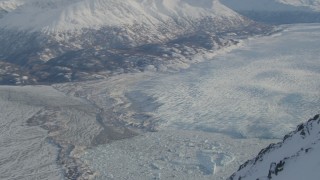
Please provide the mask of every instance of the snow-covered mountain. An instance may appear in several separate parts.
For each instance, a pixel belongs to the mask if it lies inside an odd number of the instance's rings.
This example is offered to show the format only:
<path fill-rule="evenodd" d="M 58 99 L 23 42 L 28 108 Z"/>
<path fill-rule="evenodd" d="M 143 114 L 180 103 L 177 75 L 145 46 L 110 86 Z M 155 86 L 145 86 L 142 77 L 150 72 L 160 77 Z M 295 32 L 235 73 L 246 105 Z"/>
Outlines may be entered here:
<path fill-rule="evenodd" d="M 320 22 L 320 0 L 221 0 L 221 2 L 230 8 L 254 20 L 259 21 L 270 23 L 280 24 L 295 23 L 305 23 Z"/>
<path fill-rule="evenodd" d="M 304 123 L 297 126 L 296 130 L 284 136 L 283 141 L 276 144 L 272 144 L 260 151 L 260 153 L 253 159 L 248 161 L 240 166 L 239 170 L 230 177 L 229 180 L 247 180 L 258 179 L 262 180 L 273 179 L 277 179 L 281 180 L 286 179 L 294 180 L 309 179 L 318 179 L 320 176 L 319 168 L 320 168 L 320 115 L 316 115 L 315 117 Z"/>
<path fill-rule="evenodd" d="M 85 28 L 94 29 L 99 29 L 108 26 L 132 26 L 138 24 L 142 24 L 146 27 L 150 28 L 151 34 L 159 31 L 158 26 L 166 22 L 171 22 L 173 26 L 175 20 L 187 26 L 192 25 L 193 21 L 202 19 L 204 17 L 216 18 L 217 21 L 228 20 L 233 21 L 242 20 L 238 15 L 215 0 L 204 0 L 199 2 L 194 0 L 128 0 L 124 1 L 110 0 L 73 0 L 69 1 L 63 0 L 21 0 L 19 1 L 3 1 L 4 9 L 9 9 L 8 14 L 2 18 L 0 22 L 2 27 L 22 30 L 39 31 L 47 33 L 56 32 L 77 31 Z"/>
<path fill-rule="evenodd" d="M 320 11 L 320 0 L 221 0 L 221 3 L 222 2 L 233 9 L 240 10 L 247 10 L 266 11 L 289 11 L 306 10 L 311 9 L 316 11 Z"/>
<path fill-rule="evenodd" d="M 285 4 L 292 5 L 298 7 L 308 7 L 316 11 L 320 11 L 320 0 L 276 0 L 279 2 Z"/>
<path fill-rule="evenodd" d="M 18 65 L 23 67 L 25 72 L 33 75 L 35 79 L 46 81 L 50 79 L 61 80 L 60 76 L 69 80 L 78 76 L 73 73 L 92 71 L 123 69 L 118 71 L 124 71 L 123 67 L 144 66 L 151 63 L 131 61 L 124 54 L 130 55 L 131 58 L 138 53 L 140 54 L 138 59 L 142 59 L 141 54 L 155 55 L 160 56 L 164 46 L 147 48 L 146 45 L 178 44 L 183 42 L 197 48 L 214 49 L 230 44 L 226 34 L 246 35 L 260 33 L 265 30 L 261 26 L 229 9 L 217 0 L 127 0 L 123 1 L 113 0 L 0 0 L 0 59 L 14 64 L 10 66 Z M 52 69 L 53 66 L 59 67 Z"/>
<path fill-rule="evenodd" d="M 70 1 L 62 0 L 11 0 L 3 1 L 0 7 L 8 12 L 0 20 L 2 42 L 16 42 L 13 38 L 19 34 L 20 43 L 26 35 L 37 34 L 38 42 L 43 45 L 55 42 L 64 44 L 71 49 L 80 49 L 89 46 L 135 46 L 147 43 L 163 42 L 181 35 L 199 30 L 208 30 L 215 31 L 246 24 L 247 22 L 239 15 L 221 4 L 216 0 L 205 0 L 200 2 L 193 0 L 128 0 L 124 1 L 110 0 L 74 0 Z M 50 40 L 44 41 L 43 36 Z M 42 57 L 43 61 L 50 59 Z M 12 49 L 18 50 L 19 49 L 10 47 Z"/>

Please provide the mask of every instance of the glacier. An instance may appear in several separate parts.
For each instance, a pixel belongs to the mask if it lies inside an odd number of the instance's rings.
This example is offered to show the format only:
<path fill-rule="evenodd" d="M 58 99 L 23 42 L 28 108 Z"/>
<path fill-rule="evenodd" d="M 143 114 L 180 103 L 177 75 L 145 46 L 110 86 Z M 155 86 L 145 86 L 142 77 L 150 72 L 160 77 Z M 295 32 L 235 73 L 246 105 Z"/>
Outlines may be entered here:
<path fill-rule="evenodd" d="M 74 89 L 81 94 L 88 91 L 94 86 L 94 93 L 89 97 L 84 95 L 105 109 L 110 109 L 112 113 L 119 115 L 121 121 L 127 125 L 157 132 L 148 133 L 129 139 L 118 141 L 91 149 L 82 155 L 82 160 L 101 173 L 98 179 L 115 178 L 125 179 L 129 177 L 140 178 L 141 173 L 145 179 L 173 178 L 178 179 L 226 179 L 233 173 L 241 162 L 260 148 L 280 141 L 283 136 L 294 129 L 298 123 L 305 122 L 305 117 L 319 113 L 319 79 L 320 75 L 319 58 L 319 24 L 286 25 L 283 32 L 267 37 L 253 38 L 244 42 L 242 46 L 226 54 L 217 55 L 213 59 L 193 65 L 189 69 L 169 74 L 165 73 L 161 75 L 149 72 L 135 76 L 131 74 L 113 78 L 106 82 L 102 81 L 79 85 Z M 57 89 L 67 92 L 69 86 L 61 86 L 57 85 Z M 126 163 L 115 164 L 120 159 Z M 101 91 L 96 87 L 102 87 Z"/>
<path fill-rule="evenodd" d="M 128 2 L 109 0 L 73 0 L 69 1 L 55 0 L 0 0 L 0 37 L 5 43 L 1 44 L 2 58 L 8 58 L 1 66 L 0 74 L 8 67 L 16 71 L 18 64 L 30 64 L 35 77 L 58 79 L 61 75 L 68 80 L 77 75 L 70 72 L 72 68 L 88 68 L 94 71 L 105 66 L 95 67 L 106 62 L 108 66 L 118 61 L 103 61 L 118 54 L 135 58 L 135 62 L 143 68 L 139 73 L 133 73 L 118 69 L 111 73 L 112 77 L 95 74 L 96 80 L 55 84 L 44 86 L 26 86 L 22 87 L 0 86 L 1 124 L 0 146 L 3 152 L 0 156 L 4 163 L 1 169 L 1 179 L 34 179 L 46 177 L 50 179 L 72 178 L 121 179 L 131 178 L 140 179 L 161 179 L 165 178 L 186 179 L 224 179 L 230 176 L 242 162 L 250 158 L 262 148 L 281 139 L 284 135 L 312 114 L 319 114 L 320 78 L 319 52 L 320 24 L 285 25 L 280 27 L 281 31 L 266 37 L 256 36 L 246 40 L 241 39 L 234 40 L 235 37 L 247 37 L 265 32 L 269 26 L 264 26 L 239 15 L 216 1 L 172 0 L 161 0 L 157 1 L 135 0 Z M 139 58 L 150 60 L 150 55 L 132 56 L 147 51 L 168 64 L 149 64 Z M 113 16 L 103 11 L 105 7 L 111 10 Z M 21 79 L 26 80 L 31 77 L 27 72 Z M 125 65 L 131 59 L 122 59 Z M 129 46 L 129 50 L 123 49 L 122 45 Z M 51 76 L 46 73 L 51 72 L 57 72 Z M 16 79 L 19 74 L 12 73 Z M 22 50 L 12 55 L 17 49 Z"/>
<path fill-rule="evenodd" d="M 137 104 L 144 104 L 141 111 L 149 112 L 150 106 L 146 104 L 154 103 L 158 105 L 153 110 L 153 121 L 159 122 L 159 128 L 197 129 L 212 132 L 231 134 L 239 138 L 255 137 L 264 138 L 280 138 L 298 123 L 297 119 L 302 119 L 310 114 L 317 114 L 319 101 L 319 54 L 318 50 L 319 44 L 319 25 L 310 25 L 306 27 L 302 25 L 289 26 L 283 34 L 249 40 L 246 45 L 224 55 L 218 56 L 212 60 L 197 64 L 188 69 L 179 73 L 154 77 L 134 85 L 132 90 L 127 90 L 127 96 Z"/>

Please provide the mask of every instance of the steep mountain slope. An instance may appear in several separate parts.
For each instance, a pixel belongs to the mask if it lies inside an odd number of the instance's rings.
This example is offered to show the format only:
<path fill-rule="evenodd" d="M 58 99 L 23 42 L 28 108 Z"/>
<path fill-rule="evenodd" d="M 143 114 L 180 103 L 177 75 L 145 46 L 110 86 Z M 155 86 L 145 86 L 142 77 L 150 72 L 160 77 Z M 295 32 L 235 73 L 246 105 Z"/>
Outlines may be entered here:
<path fill-rule="evenodd" d="M 231 32 L 236 32 L 236 35 L 245 35 L 261 33 L 266 30 L 259 25 L 245 18 L 224 6 L 217 0 L 205 0 L 201 1 L 191 0 L 128 0 L 124 1 L 110 0 L 73 0 L 69 1 L 61 0 L 6 0 L 1 2 L 0 7 L 3 11 L 0 21 L 0 59 L 4 60 L 12 66 L 19 65 L 33 82 L 40 81 L 67 81 L 77 79 L 84 74 L 94 71 L 108 70 L 112 72 L 130 71 L 135 67 L 143 68 L 149 64 L 157 65 L 159 55 L 171 52 L 173 44 L 183 44 L 189 47 L 193 46 L 192 51 L 196 51 L 200 49 L 215 49 L 234 43 L 229 36 Z M 15 78 L 9 77 L 7 82 L 17 82 Z M 130 59 L 123 54 L 130 55 Z M 163 48 L 164 45 L 171 48 Z"/>
<path fill-rule="evenodd" d="M 268 179 L 288 179 L 292 180 L 309 179 L 316 179 L 320 177 L 319 167 L 320 161 L 319 155 L 320 151 L 320 116 L 317 115 L 305 123 L 299 125 L 296 130 L 286 135 L 280 143 L 270 145 L 266 148 L 260 151 L 260 153 L 253 159 L 248 161 L 240 166 L 239 170 L 229 178 L 230 180 L 261 179 L 259 180 Z"/>
<path fill-rule="evenodd" d="M 55 32 L 63 32 L 75 30 L 80 30 L 84 28 L 97 29 L 107 26 L 119 26 L 124 25 L 131 26 L 137 24 L 141 24 L 152 29 L 149 30 L 157 31 L 157 25 L 161 25 L 165 22 L 170 22 L 174 25 L 173 21 L 177 19 L 186 26 L 191 25 L 193 21 L 205 17 L 209 17 L 216 18 L 220 20 L 229 20 L 236 21 L 241 19 L 237 14 L 226 8 L 216 1 L 207 0 L 199 2 L 192 0 L 155 0 L 151 1 L 143 0 L 120 1 L 112 0 L 74 0 L 70 1 L 56 0 L 33 0 L 29 1 L 25 1 L 1 20 L 1 25 L 7 28 L 17 28 L 21 30 L 41 31 L 46 33 Z"/>
<path fill-rule="evenodd" d="M 221 0 L 222 3 L 241 14 L 246 16 L 257 21 L 265 22 L 270 23 L 277 24 L 300 23 L 305 23 L 320 22 L 320 0 L 240 0 L 242 1 L 234 0 Z"/>

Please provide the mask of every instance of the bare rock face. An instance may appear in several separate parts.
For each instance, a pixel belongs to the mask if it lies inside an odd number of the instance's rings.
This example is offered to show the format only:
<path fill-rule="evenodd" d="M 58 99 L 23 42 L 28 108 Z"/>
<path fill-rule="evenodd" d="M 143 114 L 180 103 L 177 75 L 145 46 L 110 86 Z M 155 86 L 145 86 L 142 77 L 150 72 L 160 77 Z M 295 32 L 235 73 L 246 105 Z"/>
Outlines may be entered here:
<path fill-rule="evenodd" d="M 238 171 L 228 178 L 229 180 L 262 179 L 299 179 L 303 178 L 308 179 L 317 179 L 319 176 L 319 171 L 314 171 L 314 168 L 319 166 L 320 158 L 319 159 L 320 145 L 320 115 L 318 114 L 306 122 L 297 126 L 296 130 L 284 136 L 283 141 L 276 144 L 271 144 L 266 148 L 261 150 L 259 154 L 255 158 L 248 161 L 239 167 Z"/>

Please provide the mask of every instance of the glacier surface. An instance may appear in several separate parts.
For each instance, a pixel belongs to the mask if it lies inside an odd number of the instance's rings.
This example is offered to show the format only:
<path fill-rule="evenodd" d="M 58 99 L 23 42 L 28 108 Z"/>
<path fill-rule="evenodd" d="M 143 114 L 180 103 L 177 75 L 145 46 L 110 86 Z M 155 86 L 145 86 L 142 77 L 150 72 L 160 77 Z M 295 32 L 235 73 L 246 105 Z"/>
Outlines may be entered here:
<path fill-rule="evenodd" d="M 226 54 L 219 54 L 210 60 L 198 63 L 185 70 L 169 73 L 159 73 L 149 72 L 133 74 L 123 74 L 103 80 L 57 84 L 52 87 L 40 86 L 15 87 L 1 86 L 0 90 L 1 150 L 0 158 L 6 162 L 1 170 L 1 178 L 23 179 L 24 175 L 34 179 L 46 176 L 51 179 L 59 179 L 63 176 L 71 177 L 81 174 L 99 179 L 123 179 L 132 177 L 136 179 L 163 179 L 167 178 L 184 179 L 223 179 L 229 177 L 243 161 L 250 158 L 269 143 L 277 141 L 312 114 L 318 114 L 320 101 L 320 75 L 319 52 L 320 24 L 286 26 L 285 31 L 268 37 L 253 38 L 243 42 L 242 46 Z M 123 139 L 136 135 L 128 130 L 135 128 L 138 132 L 155 131 L 141 134 L 131 139 Z"/>
<path fill-rule="evenodd" d="M 294 127 L 308 115 L 318 113 L 320 101 L 320 80 L 319 48 L 320 29 L 318 25 L 307 26 L 288 26 L 285 33 L 262 38 L 249 40 L 246 45 L 225 55 L 219 56 L 210 61 L 199 64 L 179 73 L 154 77 L 136 84 L 127 94 L 136 104 L 147 104 L 154 103 L 158 104 L 153 113 L 154 121 L 159 122 L 159 128 L 195 129 L 232 135 L 239 138 L 255 137 L 264 138 L 280 138 Z M 141 95 L 148 96 L 142 99 Z M 149 111 L 147 108 L 141 111 Z M 145 105 L 148 109 L 151 106 Z"/>
<path fill-rule="evenodd" d="M 247 157 L 257 153 L 260 148 L 272 142 L 277 142 L 287 133 L 291 131 L 308 116 L 319 113 L 320 95 L 319 89 L 320 85 L 319 43 L 320 27 L 317 23 L 312 25 L 298 25 L 286 26 L 286 30 L 281 33 L 267 37 L 253 38 L 245 42 L 242 47 L 234 50 L 227 54 L 217 56 L 210 61 L 202 62 L 178 73 L 156 75 L 152 73 L 141 74 L 136 76 L 128 75 L 112 78 L 107 82 L 102 81 L 79 85 L 77 92 L 84 92 L 94 86 L 94 95 L 87 98 L 97 102 L 99 106 L 109 110 L 112 105 L 112 111 L 120 116 L 122 121 L 126 122 L 128 126 L 148 127 L 152 124 L 151 129 L 159 131 L 141 135 L 129 140 L 118 141 L 91 149 L 82 156 L 82 160 L 99 172 L 98 179 L 123 179 L 131 177 L 135 179 L 225 179 L 236 169 L 241 161 Z M 68 87 L 57 87 L 65 91 Z"/>

